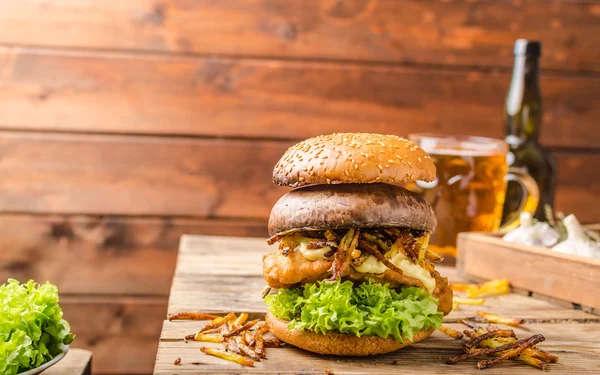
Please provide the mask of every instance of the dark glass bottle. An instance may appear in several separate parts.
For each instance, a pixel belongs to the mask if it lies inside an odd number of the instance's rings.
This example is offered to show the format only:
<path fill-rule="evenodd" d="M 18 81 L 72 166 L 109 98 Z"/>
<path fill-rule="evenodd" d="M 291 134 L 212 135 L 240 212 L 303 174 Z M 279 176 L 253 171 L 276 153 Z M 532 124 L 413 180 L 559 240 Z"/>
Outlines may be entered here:
<path fill-rule="evenodd" d="M 511 149 L 507 158 L 510 166 L 523 168 L 530 174 L 537 183 L 540 191 L 540 201 L 534 217 L 545 221 L 544 206 L 548 204 L 553 208 L 556 180 L 556 171 L 554 159 L 550 153 L 542 148 L 539 142 L 539 136 L 542 114 L 541 94 L 539 83 L 539 58 L 541 54 L 541 46 L 539 42 L 520 39 L 515 42 L 514 54 L 515 58 L 512 80 L 506 100 L 505 113 L 505 139 Z M 522 195 L 522 189 L 514 182 L 509 181 L 504 208 L 504 219 L 518 211 Z"/>

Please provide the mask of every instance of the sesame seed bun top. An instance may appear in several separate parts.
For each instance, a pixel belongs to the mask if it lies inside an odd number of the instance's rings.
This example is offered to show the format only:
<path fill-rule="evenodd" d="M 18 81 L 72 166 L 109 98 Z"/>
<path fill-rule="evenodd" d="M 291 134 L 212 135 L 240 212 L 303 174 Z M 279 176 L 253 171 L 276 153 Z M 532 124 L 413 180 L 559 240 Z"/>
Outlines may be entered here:
<path fill-rule="evenodd" d="M 434 180 L 436 172 L 433 161 L 424 151 L 409 140 L 393 135 L 385 135 L 369 133 L 337 133 L 329 135 L 322 135 L 305 140 L 289 148 L 276 165 L 273 172 L 273 181 L 280 186 L 298 187 L 319 184 L 362 183 L 378 183 L 403 184 L 419 180 L 430 182 Z"/>

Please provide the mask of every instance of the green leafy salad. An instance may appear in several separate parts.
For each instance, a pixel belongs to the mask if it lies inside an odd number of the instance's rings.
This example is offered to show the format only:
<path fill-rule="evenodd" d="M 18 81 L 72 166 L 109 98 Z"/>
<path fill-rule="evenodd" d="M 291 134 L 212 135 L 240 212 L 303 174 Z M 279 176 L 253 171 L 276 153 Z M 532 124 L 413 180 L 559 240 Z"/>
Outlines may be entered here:
<path fill-rule="evenodd" d="M 314 284 L 307 284 L 299 288 L 281 289 L 275 294 L 268 295 L 265 299 L 271 313 L 277 317 L 289 321 L 288 329 L 303 329 L 324 334 L 330 331 L 353 334 L 357 336 L 374 335 L 384 338 L 392 336 L 400 343 L 405 339 L 412 340 L 414 333 L 432 328 L 436 329 L 441 326 L 443 313 L 438 311 L 437 300 L 418 287 L 405 287 L 395 290 L 384 285 L 367 282 L 356 286 L 350 281 L 338 281 L 331 283 L 322 282 Z"/>
<path fill-rule="evenodd" d="M 22 284 L 12 278 L 0 287 L 0 374 L 7 375 L 14 375 L 38 367 L 47 362 L 63 351 L 62 346 L 70 344 L 74 338 L 69 325 L 62 317 L 63 313 L 58 303 L 59 299 L 57 287 L 49 283 L 38 285 L 32 281 Z"/>

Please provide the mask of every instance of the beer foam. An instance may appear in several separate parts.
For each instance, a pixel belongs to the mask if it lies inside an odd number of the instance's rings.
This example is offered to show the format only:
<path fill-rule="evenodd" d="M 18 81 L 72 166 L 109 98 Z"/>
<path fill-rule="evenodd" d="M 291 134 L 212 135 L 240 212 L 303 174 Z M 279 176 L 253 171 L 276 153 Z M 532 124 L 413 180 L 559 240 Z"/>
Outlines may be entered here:
<path fill-rule="evenodd" d="M 454 138 L 453 137 L 444 139 L 432 138 L 423 138 L 419 143 L 420 147 L 429 154 L 434 155 L 466 156 L 477 157 L 500 155 L 504 154 L 508 151 L 506 143 L 499 140 L 495 140 L 486 138 L 478 137 Z"/>
<path fill-rule="evenodd" d="M 502 155 L 501 150 L 485 149 L 461 149 L 439 148 L 434 149 L 424 149 L 428 155 L 438 155 L 461 156 L 482 157 L 487 156 Z"/>

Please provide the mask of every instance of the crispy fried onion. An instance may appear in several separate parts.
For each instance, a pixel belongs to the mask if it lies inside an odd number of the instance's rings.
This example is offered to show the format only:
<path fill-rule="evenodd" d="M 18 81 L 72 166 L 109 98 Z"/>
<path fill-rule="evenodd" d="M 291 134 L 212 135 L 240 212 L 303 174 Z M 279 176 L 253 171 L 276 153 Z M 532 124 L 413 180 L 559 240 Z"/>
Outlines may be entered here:
<path fill-rule="evenodd" d="M 356 249 L 357 244 L 360 233 L 360 229 L 350 229 L 344 236 L 340 241 L 340 245 L 335 255 L 334 260 L 332 266 L 332 276 L 327 280 L 332 281 L 340 279 L 345 273 L 349 266 L 352 259 L 351 254 L 354 249 Z"/>
<path fill-rule="evenodd" d="M 319 249 L 325 247 L 332 248 L 324 256 L 333 259 L 329 281 L 337 280 L 346 275 L 350 264 L 356 267 L 362 265 L 369 256 L 373 256 L 392 271 L 402 275 L 402 271 L 388 260 L 390 254 L 402 253 L 414 263 L 424 268 L 432 275 L 435 271 L 432 262 L 440 262 L 442 257 L 427 248 L 429 234 L 422 231 L 391 227 L 365 229 L 351 228 L 344 232 L 339 230 L 306 230 L 296 229 L 277 234 L 266 240 L 270 245 L 280 241 L 279 250 L 286 257 L 303 242 L 307 249 Z"/>
<path fill-rule="evenodd" d="M 402 275 L 403 271 L 397 267 L 391 262 L 379 251 L 378 251 L 377 247 L 370 243 L 364 240 L 360 240 L 359 243 L 360 248 L 365 250 L 368 253 L 373 256 L 391 270 Z"/>

